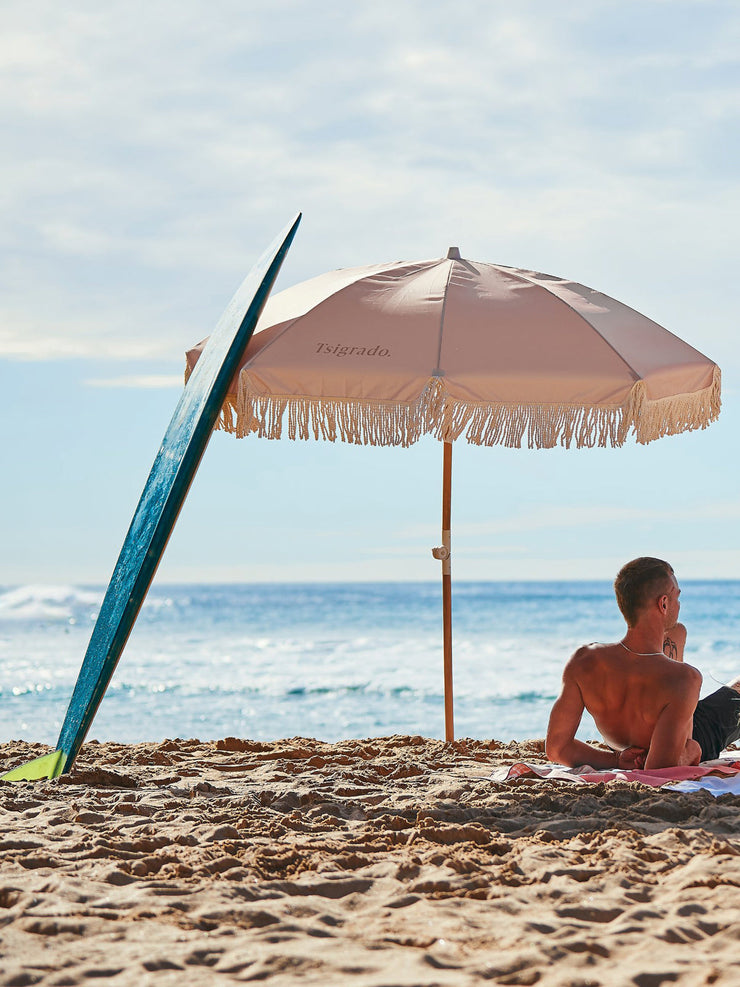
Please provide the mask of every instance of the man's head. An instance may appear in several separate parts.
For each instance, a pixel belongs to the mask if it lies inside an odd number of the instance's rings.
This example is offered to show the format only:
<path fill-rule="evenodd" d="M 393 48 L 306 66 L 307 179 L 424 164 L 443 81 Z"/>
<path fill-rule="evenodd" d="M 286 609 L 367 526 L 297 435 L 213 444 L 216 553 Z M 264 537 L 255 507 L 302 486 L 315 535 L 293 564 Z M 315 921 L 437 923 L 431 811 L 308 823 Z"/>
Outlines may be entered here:
<path fill-rule="evenodd" d="M 629 627 L 633 627 L 637 624 L 641 614 L 654 604 L 661 606 L 666 616 L 667 624 L 670 625 L 669 612 L 675 611 L 675 621 L 678 617 L 678 589 L 673 570 L 669 563 L 659 559 L 650 557 L 640 557 L 629 562 L 622 567 L 617 576 L 614 585 L 618 606 Z"/>

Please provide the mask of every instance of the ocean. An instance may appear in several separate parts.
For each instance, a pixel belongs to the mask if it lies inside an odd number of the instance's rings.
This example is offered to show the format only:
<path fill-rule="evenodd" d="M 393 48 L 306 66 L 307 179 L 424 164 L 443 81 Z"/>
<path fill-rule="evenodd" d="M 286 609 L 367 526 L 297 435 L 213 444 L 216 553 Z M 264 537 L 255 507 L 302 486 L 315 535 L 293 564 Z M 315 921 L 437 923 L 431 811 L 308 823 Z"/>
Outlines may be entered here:
<path fill-rule="evenodd" d="M 328 741 L 402 733 L 444 737 L 440 585 L 436 583 L 164 585 L 154 583 L 90 731 L 89 738 L 134 742 L 178 737 L 204 740 L 230 736 L 269 740 L 299 735 Z M 618 640 L 624 629 L 608 582 L 457 582 L 453 588 L 455 737 L 514 740 L 544 737 L 550 708 L 557 694 L 563 664 L 577 646 L 593 640 Z M 103 595 L 104 587 L 56 586 L 0 587 L 0 743 L 16 738 L 55 744 Z M 703 696 L 740 672 L 740 581 L 683 582 L 681 618 L 690 630 L 686 658 L 704 673 Z M 592 720 L 585 714 L 579 735 L 584 740 L 598 738 Z"/>

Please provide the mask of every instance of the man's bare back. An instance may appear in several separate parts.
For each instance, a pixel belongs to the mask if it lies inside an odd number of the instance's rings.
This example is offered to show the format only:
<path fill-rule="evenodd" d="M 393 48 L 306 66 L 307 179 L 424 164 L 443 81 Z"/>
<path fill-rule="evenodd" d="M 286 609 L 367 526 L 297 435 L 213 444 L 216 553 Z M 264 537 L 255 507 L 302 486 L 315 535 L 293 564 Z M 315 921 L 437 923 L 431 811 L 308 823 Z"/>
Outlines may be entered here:
<path fill-rule="evenodd" d="M 638 656 L 628 652 L 621 644 L 611 645 L 594 645 L 580 649 L 574 659 L 572 672 L 584 701 L 605 741 L 616 750 L 634 746 L 648 750 L 661 716 L 668 704 L 685 695 L 688 708 L 686 741 L 690 736 L 691 716 L 698 700 L 701 677 L 696 669 L 676 662 L 662 654 Z"/>
<path fill-rule="evenodd" d="M 702 678 L 698 670 L 682 662 L 687 629 L 678 622 L 680 590 L 669 565 L 654 575 L 647 564 L 661 560 L 638 559 L 624 567 L 619 576 L 633 565 L 644 584 L 624 602 L 617 593 L 620 606 L 628 615 L 628 628 L 622 643 L 588 645 L 577 650 L 566 665 L 561 693 L 552 710 L 546 744 L 549 759 L 570 765 L 589 764 L 597 768 L 620 767 L 656 768 L 681 764 L 699 764 L 702 749 L 692 737 L 693 715 L 698 701 Z M 613 751 L 603 751 L 574 739 L 585 707 L 591 714 L 603 738 Z M 638 562 L 647 573 L 640 573 Z"/>
<path fill-rule="evenodd" d="M 698 764 L 700 759 L 699 747 L 691 738 L 694 710 L 699 697 L 702 676 L 696 669 L 661 654 L 637 655 L 631 653 L 621 644 L 594 644 L 578 649 L 565 668 L 563 692 L 553 710 L 554 723 L 548 735 L 548 750 L 558 745 L 558 733 L 566 732 L 575 716 L 580 720 L 584 707 L 590 712 L 602 737 L 614 751 L 634 750 L 634 766 L 659 767 L 671 764 Z M 586 752 L 566 748 L 556 760 L 571 760 Z M 590 747 L 583 763 L 594 763 L 594 751 Z M 631 760 L 627 755 L 622 766 L 629 766 Z"/>

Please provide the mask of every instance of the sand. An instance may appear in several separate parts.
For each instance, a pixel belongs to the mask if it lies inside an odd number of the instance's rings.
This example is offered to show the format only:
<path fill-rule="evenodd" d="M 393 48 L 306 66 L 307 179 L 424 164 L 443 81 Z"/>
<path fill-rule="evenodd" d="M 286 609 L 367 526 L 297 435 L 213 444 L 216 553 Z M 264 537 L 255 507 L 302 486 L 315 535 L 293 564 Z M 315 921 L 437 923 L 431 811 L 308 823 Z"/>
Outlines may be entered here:
<path fill-rule="evenodd" d="M 470 741 L 451 743 L 398 736 L 328 745 L 300 737 L 268 744 L 233 739 L 204 743 L 182 740 L 134 745 L 88 743 L 71 775 L 49 782 L 0 784 L 0 985 L 214 985 L 241 982 L 319 985 L 441 985 L 494 984 L 585 985 L 737 984 L 740 980 L 740 797 L 669 793 L 625 783 L 590 785 L 528 780 L 503 786 L 486 779 L 493 765 L 544 759 L 541 740 L 523 744 Z M 46 752 L 45 747 L 18 742 L 0 746 L 0 770 Z"/>

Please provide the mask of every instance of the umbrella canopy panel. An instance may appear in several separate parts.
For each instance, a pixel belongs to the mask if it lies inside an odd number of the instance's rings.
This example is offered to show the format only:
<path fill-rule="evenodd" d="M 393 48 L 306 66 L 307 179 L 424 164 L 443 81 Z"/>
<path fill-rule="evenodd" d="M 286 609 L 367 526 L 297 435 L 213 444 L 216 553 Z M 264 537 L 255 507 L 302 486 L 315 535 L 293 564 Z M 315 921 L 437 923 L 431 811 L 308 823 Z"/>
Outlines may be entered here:
<path fill-rule="evenodd" d="M 568 280 L 526 270 L 460 259 L 453 248 L 447 258 L 338 270 L 301 283 L 270 297 L 233 383 L 218 426 L 238 434 L 280 438 L 286 425 L 289 438 L 323 437 L 364 444 L 409 445 L 426 433 L 448 442 L 463 437 L 476 444 L 536 447 L 622 445 L 631 429 L 639 443 L 705 425 L 717 418 L 720 407 L 720 370 L 713 362 L 654 322 L 605 294 Z M 188 352 L 186 374 L 193 370 L 203 343 Z"/>

